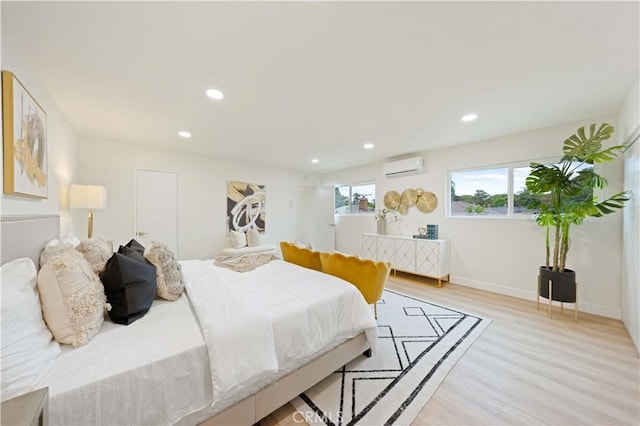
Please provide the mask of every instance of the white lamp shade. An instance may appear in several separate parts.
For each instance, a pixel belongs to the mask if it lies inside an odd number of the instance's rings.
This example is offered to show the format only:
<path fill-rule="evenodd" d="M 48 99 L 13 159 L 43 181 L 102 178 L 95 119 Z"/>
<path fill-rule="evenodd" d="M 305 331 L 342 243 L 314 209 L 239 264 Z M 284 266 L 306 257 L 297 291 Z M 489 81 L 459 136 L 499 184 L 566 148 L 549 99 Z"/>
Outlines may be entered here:
<path fill-rule="evenodd" d="M 69 194 L 70 207 L 73 208 L 100 209 L 106 207 L 106 203 L 107 195 L 105 186 L 89 185 L 74 185 L 71 186 Z"/>

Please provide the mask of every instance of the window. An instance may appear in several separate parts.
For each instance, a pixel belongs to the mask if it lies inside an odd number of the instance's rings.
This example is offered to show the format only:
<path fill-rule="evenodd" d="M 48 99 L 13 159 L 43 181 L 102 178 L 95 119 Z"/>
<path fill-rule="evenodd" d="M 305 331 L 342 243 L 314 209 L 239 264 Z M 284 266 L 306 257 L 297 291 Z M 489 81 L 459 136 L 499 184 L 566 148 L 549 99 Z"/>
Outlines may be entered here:
<path fill-rule="evenodd" d="M 494 169 L 472 170 L 450 173 L 451 193 L 450 216 L 480 216 L 507 215 L 508 208 L 509 168 L 496 168 Z"/>
<path fill-rule="evenodd" d="M 543 202 L 549 197 L 545 194 L 532 194 L 526 187 L 525 181 L 531 170 L 528 162 L 525 166 L 521 164 L 494 168 L 466 170 L 450 172 L 450 191 L 449 216 L 464 217 L 478 216 L 485 217 L 515 216 L 528 217 L 537 212 L 533 205 L 539 200 Z M 576 167 L 576 173 L 590 167 L 589 165 Z M 580 194 L 582 198 L 593 194 Z"/>
<path fill-rule="evenodd" d="M 375 210 L 375 184 L 360 184 L 356 185 L 352 185 L 336 186 L 334 199 L 335 203 L 335 214 L 354 214 L 373 213 Z"/>

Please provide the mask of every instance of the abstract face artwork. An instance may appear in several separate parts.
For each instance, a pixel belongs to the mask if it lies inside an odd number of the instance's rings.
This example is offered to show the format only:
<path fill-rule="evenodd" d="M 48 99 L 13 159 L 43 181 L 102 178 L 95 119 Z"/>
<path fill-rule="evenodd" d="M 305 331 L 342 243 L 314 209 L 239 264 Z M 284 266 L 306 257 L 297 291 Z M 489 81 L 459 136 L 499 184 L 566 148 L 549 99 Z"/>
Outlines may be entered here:
<path fill-rule="evenodd" d="M 266 199 L 265 186 L 235 181 L 229 181 L 227 184 L 227 215 L 228 229 L 245 232 L 253 227 L 261 233 L 265 232 L 265 219 L 266 209 L 265 205 Z"/>

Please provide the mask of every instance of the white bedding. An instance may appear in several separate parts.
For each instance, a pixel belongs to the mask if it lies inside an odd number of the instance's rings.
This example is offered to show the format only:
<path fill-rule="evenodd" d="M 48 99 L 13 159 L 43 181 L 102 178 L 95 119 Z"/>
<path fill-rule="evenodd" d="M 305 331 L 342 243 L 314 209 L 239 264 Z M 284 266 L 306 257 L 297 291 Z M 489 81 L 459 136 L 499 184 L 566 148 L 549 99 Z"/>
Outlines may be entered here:
<path fill-rule="evenodd" d="M 212 397 L 210 372 L 205 344 L 187 298 L 183 296 L 174 302 L 156 300 L 146 316 L 128 326 L 119 325 L 105 320 L 99 334 L 85 346 L 73 349 L 65 345 L 62 353 L 37 387 L 49 386 L 49 412 L 51 425 L 79 425 L 172 424 L 181 418 L 210 404 Z"/>
<path fill-rule="evenodd" d="M 354 286 L 335 277 L 278 260 L 274 260 L 249 272 L 240 273 L 215 266 L 212 261 L 182 261 L 187 292 L 198 316 L 209 353 L 214 391 L 214 403 L 219 411 L 240 400 L 340 343 L 365 331 L 370 347 L 375 350 L 377 326 L 371 309 Z"/>
<path fill-rule="evenodd" d="M 146 316 L 127 327 L 106 321 L 98 335 L 87 345 L 77 349 L 65 348 L 38 387 L 48 386 L 50 398 L 50 425 L 121 424 L 174 424 L 184 417 L 199 411 L 214 414 L 239 401 L 346 340 L 365 330 L 371 348 L 375 349 L 377 327 L 372 311 L 354 286 L 334 277 L 276 260 L 249 272 L 241 273 L 217 267 L 210 261 L 182 261 L 189 301 L 184 295 L 174 302 L 156 300 Z"/>

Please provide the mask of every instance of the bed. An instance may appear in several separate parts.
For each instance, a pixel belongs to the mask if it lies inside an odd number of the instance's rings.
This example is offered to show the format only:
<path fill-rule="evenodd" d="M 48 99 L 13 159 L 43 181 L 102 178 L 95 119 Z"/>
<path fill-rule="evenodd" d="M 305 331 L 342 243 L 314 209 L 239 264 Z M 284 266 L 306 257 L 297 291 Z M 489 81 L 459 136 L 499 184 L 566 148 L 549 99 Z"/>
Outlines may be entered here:
<path fill-rule="evenodd" d="M 206 420 L 208 425 L 223 424 L 254 424 L 346 363 L 375 347 L 376 325 L 371 310 L 355 287 L 334 277 L 276 260 L 244 274 L 214 266 L 212 261 L 189 260 L 182 263 L 187 293 L 174 302 L 156 300 L 146 316 L 126 327 L 105 320 L 99 333 L 87 345 L 76 349 L 62 345 L 61 353 L 33 388 L 49 387 L 49 424 L 197 424 Z M 13 258 L 28 257 L 37 262 L 40 251 L 48 240 L 59 237 L 59 217 L 3 217 L 2 226 L 2 265 Z"/>

